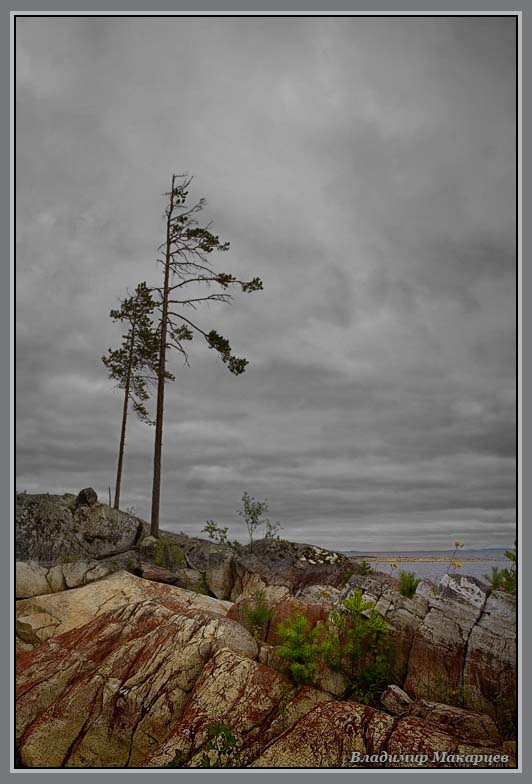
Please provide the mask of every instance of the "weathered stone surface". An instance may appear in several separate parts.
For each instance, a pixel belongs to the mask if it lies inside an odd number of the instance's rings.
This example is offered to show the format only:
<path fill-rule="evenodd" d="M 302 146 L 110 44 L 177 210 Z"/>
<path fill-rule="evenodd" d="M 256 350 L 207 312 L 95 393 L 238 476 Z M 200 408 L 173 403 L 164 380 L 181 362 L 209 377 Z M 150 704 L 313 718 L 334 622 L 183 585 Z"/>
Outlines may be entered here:
<path fill-rule="evenodd" d="M 48 569 L 46 577 L 47 581 L 52 593 L 58 592 L 66 589 L 66 583 L 62 568 L 60 564 L 55 566 Z"/>
<path fill-rule="evenodd" d="M 46 578 L 48 570 L 34 561 L 17 561 L 15 574 L 16 584 L 16 598 L 29 597 L 53 592 Z"/>
<path fill-rule="evenodd" d="M 25 614 L 22 612 L 17 614 L 16 623 L 16 630 L 17 638 L 25 643 L 26 650 L 30 647 L 36 646 L 45 641 L 56 633 L 60 623 L 58 619 L 49 613 L 36 609 Z"/>
<path fill-rule="evenodd" d="M 32 561 L 27 562 L 17 561 L 16 566 L 16 598 L 28 598 L 43 595 L 77 587 L 101 579 L 118 570 L 119 566 L 118 562 L 89 560 L 76 560 L 59 564 L 52 567 L 47 567 Z"/>
<path fill-rule="evenodd" d="M 307 586 L 296 594 L 296 598 L 309 602 L 312 602 L 320 604 L 328 610 L 332 609 L 338 601 L 341 593 L 339 589 L 333 586 L 316 584 Z"/>
<path fill-rule="evenodd" d="M 517 723 L 516 678 L 516 598 L 499 591 L 494 591 L 487 598 L 479 619 L 472 629 L 466 642 L 463 682 L 465 706 L 475 711 L 487 713 L 495 719 L 505 736 L 513 734 Z"/>
<path fill-rule="evenodd" d="M 271 600 L 286 598 L 299 592 L 308 586 L 325 584 L 333 586 L 343 585 L 353 569 L 350 559 L 343 555 L 314 546 L 280 540 L 263 539 L 254 543 L 253 550 L 248 546 L 241 549 L 235 558 L 233 570 L 235 577 L 231 598 L 234 602 L 241 596 L 252 596 L 255 591 L 268 589 Z"/>
<path fill-rule="evenodd" d="M 164 583 L 170 584 L 172 585 L 177 583 L 177 576 L 168 569 L 150 564 L 142 563 L 140 567 L 142 573 L 141 575 L 143 579 Z"/>
<path fill-rule="evenodd" d="M 69 494 L 61 496 L 47 495 L 32 495 L 23 493 L 16 496 L 16 558 L 22 561 L 35 560 L 46 565 L 53 565 L 63 558 L 73 557 L 87 560 L 109 556 L 131 549 L 144 536 L 145 524 L 142 520 L 97 502 L 91 506 L 76 506 L 76 497 Z"/>
<path fill-rule="evenodd" d="M 104 577 L 111 573 L 112 567 L 109 565 L 95 561 L 79 561 L 62 564 L 62 571 L 67 588 L 74 588 Z"/>
<path fill-rule="evenodd" d="M 208 594 L 208 589 L 206 585 L 203 573 L 202 573 L 197 570 L 186 567 L 181 567 L 175 570 L 176 581 L 175 585 L 188 590 L 204 594 Z"/>
<path fill-rule="evenodd" d="M 444 704 L 422 700 L 408 706 L 410 716 L 424 719 L 428 722 L 438 725 L 442 729 L 469 741 L 491 741 L 497 744 L 501 744 L 501 738 L 494 720 L 486 714 L 481 714 Z"/>
<path fill-rule="evenodd" d="M 383 713 L 370 708 L 353 703 L 334 701 L 319 705 L 304 716 L 292 729 L 270 744 L 263 754 L 254 761 L 252 767 L 325 767 L 351 767 L 351 754 L 357 751 L 364 753 L 370 748 L 378 752 L 394 725 L 394 719 Z"/>
<path fill-rule="evenodd" d="M 349 702 L 331 701 L 320 704 L 305 715 L 289 730 L 272 742 L 261 755 L 252 763 L 251 767 L 298 767 L 347 768 L 416 767 L 416 761 L 404 759 L 405 755 L 427 755 L 421 767 L 437 767 L 448 768 L 461 767 L 455 762 L 444 762 L 434 759 L 434 752 L 481 754 L 509 754 L 510 760 L 506 763 L 494 762 L 492 767 L 515 767 L 515 758 L 507 749 L 486 743 L 473 745 L 464 743 L 458 736 L 437 729 L 432 725 L 419 719 L 407 718 L 395 718 L 375 709 Z M 360 755 L 359 761 L 352 761 L 353 752 Z M 364 761 L 363 755 L 370 755 L 370 761 Z"/>
<path fill-rule="evenodd" d="M 502 722 L 509 725 L 505 731 L 509 731 L 516 704 L 515 682 L 515 603 L 511 596 L 497 592 L 490 593 L 486 585 L 472 577 L 448 575 L 441 580 L 439 592 L 431 598 L 428 612 L 416 631 L 410 654 L 405 688 L 420 698 L 434 699 L 446 703 L 461 703 L 463 707 L 486 713 L 496 719 L 502 730 Z"/>
<path fill-rule="evenodd" d="M 233 553 L 225 549 L 211 549 L 208 555 L 206 573 L 205 578 L 208 589 L 218 598 L 227 600 L 231 598 L 233 586 L 233 564 L 234 558 Z"/>
<path fill-rule="evenodd" d="M 140 544 L 141 551 L 149 550 L 147 549 L 157 546 L 158 540 L 155 536 L 150 535 L 143 538 Z"/>
<path fill-rule="evenodd" d="M 238 757 L 228 760 L 233 765 L 245 766 L 262 752 L 271 740 L 291 727 L 300 718 L 318 704 L 329 699 L 328 695 L 307 687 L 296 688 L 282 676 L 270 669 L 226 649 L 216 653 L 203 670 L 196 684 L 180 722 L 161 747 L 142 764 L 148 767 L 163 767 L 175 758 L 176 752 L 180 755 L 181 767 L 199 767 L 203 752 L 213 755 L 204 749 L 208 739 L 207 727 L 222 722 L 229 727 L 237 739 Z"/>
<path fill-rule="evenodd" d="M 423 762 L 423 767 L 432 768 L 446 768 L 475 767 L 470 763 L 463 763 L 455 759 L 450 755 L 493 755 L 492 761 L 476 763 L 481 767 L 504 768 L 514 768 L 516 764 L 515 756 L 501 745 L 496 745 L 487 741 L 466 742 L 458 735 L 438 729 L 435 725 L 420 719 L 407 717 L 396 719 L 396 724 L 385 746 L 389 755 L 425 755 L 427 760 Z M 388 763 L 384 767 L 410 767 L 417 764 L 407 760 Z M 442 753 L 447 752 L 451 757 L 447 760 L 441 758 Z M 505 754 L 509 759 L 505 762 L 499 758 Z M 439 759 L 434 753 L 439 753 Z"/>
<path fill-rule="evenodd" d="M 165 592 L 175 590 L 160 584 L 147 584 L 158 586 L 158 598 L 119 607 L 96 618 L 90 623 L 53 638 L 32 652 L 20 654 L 18 662 L 17 693 L 17 734 L 22 764 L 29 767 L 77 766 L 84 767 L 120 767 L 134 765 L 157 749 L 181 716 L 186 701 L 205 663 L 219 650 L 228 648 L 242 657 L 256 657 L 257 644 L 243 628 L 219 615 L 182 604 Z M 216 688 L 231 688 L 231 682 L 225 682 Z M 54 596 L 71 596 L 73 591 Z"/>
<path fill-rule="evenodd" d="M 385 707 L 388 712 L 395 716 L 399 716 L 408 714 L 413 705 L 413 699 L 402 689 L 396 685 L 390 685 L 381 696 L 380 699 L 381 704 Z"/>
<path fill-rule="evenodd" d="M 18 601 L 16 606 L 17 632 L 20 636 L 19 627 L 24 630 L 22 638 L 25 642 L 35 644 L 89 622 L 106 611 L 148 598 L 172 598 L 185 608 L 195 608 L 222 615 L 226 614 L 231 604 L 207 596 L 190 592 L 180 588 L 147 581 L 120 570 L 106 579 L 82 587 L 58 593 Z M 48 618 L 53 618 L 53 622 L 43 623 L 43 614 Z"/>
<path fill-rule="evenodd" d="M 505 736 L 511 736 L 514 730 L 516 710 L 515 599 L 507 594 L 490 591 L 487 585 L 475 578 L 462 575 L 445 575 L 437 589 L 425 582 L 421 583 L 412 599 L 400 595 L 396 581 L 388 575 L 374 573 L 368 577 L 352 576 L 341 596 L 342 600 L 358 587 L 362 588 L 365 600 L 373 600 L 387 622 L 394 647 L 394 668 L 396 672 L 405 671 L 404 688 L 418 699 L 431 699 L 487 714 L 494 718 Z"/>

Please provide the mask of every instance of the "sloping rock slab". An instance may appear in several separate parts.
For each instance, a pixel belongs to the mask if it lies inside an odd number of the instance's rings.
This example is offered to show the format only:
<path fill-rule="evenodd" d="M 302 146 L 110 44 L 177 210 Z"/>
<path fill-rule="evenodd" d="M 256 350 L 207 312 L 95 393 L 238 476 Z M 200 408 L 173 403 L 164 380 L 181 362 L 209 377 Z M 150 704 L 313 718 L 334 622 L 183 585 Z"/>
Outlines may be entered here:
<path fill-rule="evenodd" d="M 164 767 L 176 759 L 181 767 L 200 767 L 203 754 L 207 754 L 213 765 L 216 761 L 212 752 L 206 748 L 209 727 L 222 723 L 232 731 L 237 741 L 235 753 L 223 761 L 230 766 L 246 766 L 263 751 L 274 738 L 291 727 L 299 719 L 319 703 L 327 701 L 331 697 L 317 690 L 307 687 L 294 687 L 287 679 L 270 669 L 252 660 L 225 649 L 216 653 L 205 667 L 195 686 L 182 718 L 173 732 L 157 752 L 142 763 L 145 767 Z"/>
<path fill-rule="evenodd" d="M 256 657 L 257 644 L 243 628 L 221 616 L 192 606 L 186 607 L 174 598 L 160 594 L 158 598 L 125 605 L 104 614 L 85 625 L 53 638 L 35 650 L 19 655 L 17 678 L 17 737 L 22 765 L 29 767 L 119 767 L 138 764 L 139 760 L 156 750 L 179 720 L 188 696 L 207 661 L 221 648 L 229 648 L 244 657 Z"/>
<path fill-rule="evenodd" d="M 445 760 L 443 753 L 464 755 L 469 754 L 492 755 L 492 761 L 489 767 L 515 767 L 515 757 L 505 748 L 486 744 L 468 745 L 452 734 L 440 731 L 422 720 L 409 718 L 397 719 L 375 709 L 349 702 L 331 701 L 317 706 L 296 723 L 294 727 L 272 742 L 260 757 L 253 762 L 252 767 L 380 768 L 385 767 L 417 767 L 436 768 L 475 767 L 471 763 L 464 764 L 452 758 Z"/>
<path fill-rule="evenodd" d="M 172 598 L 185 608 L 194 608 L 225 615 L 231 604 L 214 598 L 195 593 L 176 587 L 148 581 L 125 572 L 120 571 L 103 580 L 76 589 L 17 601 L 16 608 L 17 635 L 25 644 L 37 645 L 52 637 L 83 625 L 109 610 L 148 598 L 159 599 Z"/>

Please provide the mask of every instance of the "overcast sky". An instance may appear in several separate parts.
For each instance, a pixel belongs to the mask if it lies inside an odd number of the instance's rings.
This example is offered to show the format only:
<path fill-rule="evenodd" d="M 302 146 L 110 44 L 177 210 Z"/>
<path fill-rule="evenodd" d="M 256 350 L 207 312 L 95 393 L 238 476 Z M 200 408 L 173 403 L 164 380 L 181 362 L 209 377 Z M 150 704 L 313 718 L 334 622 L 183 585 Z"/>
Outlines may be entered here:
<path fill-rule="evenodd" d="M 218 268 L 245 278 L 262 277 L 263 292 L 235 295 L 232 306 L 216 303 L 196 314 L 199 323 L 230 338 L 235 353 L 251 361 L 244 375 L 235 378 L 204 343 L 193 341 L 190 369 L 172 356 L 176 382 L 166 388 L 161 527 L 196 534 L 210 517 L 242 536 L 236 511 L 244 491 L 269 502 L 271 519 L 281 521 L 285 537 L 339 549 L 446 549 L 457 536 L 470 547 L 511 546 L 515 523 L 516 316 L 515 175 L 515 19 L 509 18 L 173 18 L 162 19 L 18 18 L 17 27 L 17 490 L 69 493 L 93 485 L 103 502 L 115 476 L 122 398 L 108 378 L 100 356 L 120 343 L 120 331 L 107 314 L 141 280 L 161 286 L 156 247 L 164 240 L 164 195 L 173 172 L 194 174 L 191 198 L 207 197 L 205 217 L 232 249 L 215 259 Z M 121 504 L 149 519 L 154 431 L 130 416 Z"/>

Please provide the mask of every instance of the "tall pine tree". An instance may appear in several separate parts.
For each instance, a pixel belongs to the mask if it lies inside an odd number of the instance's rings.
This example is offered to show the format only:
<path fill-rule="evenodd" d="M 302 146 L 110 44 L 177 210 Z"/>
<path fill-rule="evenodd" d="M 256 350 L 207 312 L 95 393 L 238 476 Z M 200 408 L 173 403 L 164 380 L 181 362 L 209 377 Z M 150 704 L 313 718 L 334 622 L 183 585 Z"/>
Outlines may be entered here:
<path fill-rule="evenodd" d="M 158 368 L 159 336 L 153 319 L 155 304 L 151 291 L 144 282 L 138 285 L 133 296 L 125 297 L 120 304 L 120 308 L 111 310 L 110 316 L 113 321 L 121 323 L 126 327 L 120 348 L 114 350 L 110 348 L 102 360 L 108 371 L 109 377 L 118 382 L 118 387 L 124 391 L 117 469 L 114 498 L 114 508 L 119 509 L 128 412 L 130 404 L 140 420 L 150 424 L 155 424 L 149 415 L 146 404 L 150 397 L 150 387 L 156 384 Z M 172 374 L 166 373 L 166 380 L 173 380 Z"/>
<path fill-rule="evenodd" d="M 232 374 L 237 375 L 244 373 L 248 360 L 233 356 L 229 341 L 213 329 L 207 332 L 183 313 L 206 302 L 229 302 L 232 298 L 228 289 L 238 284 L 243 292 L 253 292 L 262 289 L 262 283 L 258 276 L 249 281 L 243 281 L 227 273 L 214 271 L 210 255 L 215 251 L 224 252 L 229 249 L 229 243 L 223 242 L 211 230 L 211 224 L 201 225 L 197 215 L 204 209 L 206 202 L 204 198 L 193 204 L 188 203 L 189 188 L 192 178 L 186 175 L 172 175 L 171 191 L 166 194 L 168 201 L 165 213 L 166 221 L 166 240 L 159 248 L 163 256 L 159 260 L 163 269 L 163 286 L 152 289 L 157 296 L 157 305 L 160 316 L 157 386 L 157 397 L 151 519 L 151 535 L 158 536 L 159 526 L 162 444 L 167 353 L 169 349 L 176 349 L 188 364 L 187 342 L 192 340 L 195 333 L 201 335 L 210 347 L 217 352 Z"/>

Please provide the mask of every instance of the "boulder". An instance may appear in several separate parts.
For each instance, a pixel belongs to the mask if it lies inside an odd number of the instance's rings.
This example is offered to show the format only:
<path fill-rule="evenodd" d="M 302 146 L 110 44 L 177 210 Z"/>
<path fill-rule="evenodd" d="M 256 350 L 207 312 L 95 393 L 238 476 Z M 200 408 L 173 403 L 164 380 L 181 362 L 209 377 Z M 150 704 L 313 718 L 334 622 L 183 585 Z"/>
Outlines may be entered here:
<path fill-rule="evenodd" d="M 410 696 L 402 689 L 396 685 L 389 685 L 380 698 L 380 702 L 391 715 L 398 716 L 408 714 L 414 703 Z"/>
<path fill-rule="evenodd" d="M 409 706 L 409 716 L 421 718 L 428 722 L 438 725 L 442 729 L 452 733 L 468 741 L 486 741 L 501 744 L 501 738 L 495 722 L 490 716 L 444 704 L 421 700 Z"/>
<path fill-rule="evenodd" d="M 47 576 L 48 570 L 40 565 L 35 561 L 17 561 L 15 572 L 15 586 L 16 598 L 31 597 L 52 592 L 52 589 L 47 580 Z"/>
<path fill-rule="evenodd" d="M 209 590 L 219 599 L 230 599 L 233 588 L 233 565 L 234 557 L 232 552 L 225 549 L 211 549 L 208 554 L 205 578 L 206 584 Z"/>
<path fill-rule="evenodd" d="M 91 507 L 96 504 L 98 499 L 96 491 L 92 487 L 88 487 L 80 491 L 77 496 L 74 503 L 75 508 L 78 508 L 82 506 L 86 506 Z"/>
<path fill-rule="evenodd" d="M 140 545 L 141 552 L 147 550 L 156 546 L 158 542 L 157 538 L 151 535 L 150 535 L 143 538 Z"/>
<path fill-rule="evenodd" d="M 119 568 L 119 562 L 88 560 L 74 560 L 72 561 L 65 561 L 52 567 L 47 567 L 32 561 L 26 562 L 17 560 L 16 567 L 16 595 L 17 599 L 34 597 L 57 592 L 76 587 L 104 578 Z"/>
<path fill-rule="evenodd" d="M 341 554 L 310 545 L 290 542 L 285 540 L 263 539 L 254 543 L 252 549 L 249 545 L 242 548 L 235 557 L 233 569 L 235 576 L 231 598 L 234 602 L 240 596 L 251 596 L 257 590 L 270 589 L 269 594 L 272 600 L 292 596 L 312 585 L 330 585 L 334 587 L 343 586 L 353 569 L 350 559 Z"/>
<path fill-rule="evenodd" d="M 175 585 L 190 591 L 197 593 L 209 595 L 209 591 L 204 578 L 204 574 L 195 569 L 193 569 L 186 567 L 180 567 L 174 570 L 175 579 Z"/>
<path fill-rule="evenodd" d="M 16 559 L 23 561 L 35 560 L 46 566 L 52 566 L 64 560 L 85 560 L 111 558 L 135 547 L 144 535 L 146 524 L 140 519 L 97 502 L 91 505 L 78 505 L 74 495 L 34 495 L 22 493 L 16 495 Z"/>
<path fill-rule="evenodd" d="M 106 611 L 145 599 L 172 598 L 186 609 L 195 608 L 225 616 L 231 604 L 176 587 L 148 581 L 120 570 L 106 579 L 68 591 L 21 600 L 16 603 L 17 635 L 27 643 L 36 644 L 89 622 Z M 43 613 L 47 618 L 53 618 L 53 622 L 43 623 Z"/>
<path fill-rule="evenodd" d="M 177 576 L 169 570 L 162 567 L 156 566 L 151 564 L 141 563 L 140 568 L 141 572 L 140 576 L 144 579 L 164 583 L 173 585 L 177 583 Z"/>
<path fill-rule="evenodd" d="M 21 762 L 25 767 L 119 767 L 134 766 L 160 746 L 180 718 L 191 691 L 207 661 L 225 647 L 244 658 L 257 656 L 257 644 L 242 627 L 220 615 L 182 603 L 170 595 L 172 587 L 147 583 L 158 588 L 157 598 L 120 606 L 97 617 L 91 622 L 50 639 L 34 651 L 19 654 L 17 677 L 17 738 Z M 235 688 L 228 677 L 218 688 Z M 89 586 L 93 592 L 100 583 Z"/>
<path fill-rule="evenodd" d="M 317 584 L 307 586 L 301 590 L 296 594 L 296 598 L 306 601 L 320 604 L 329 611 L 337 604 L 341 593 L 339 589 L 329 585 Z"/>

